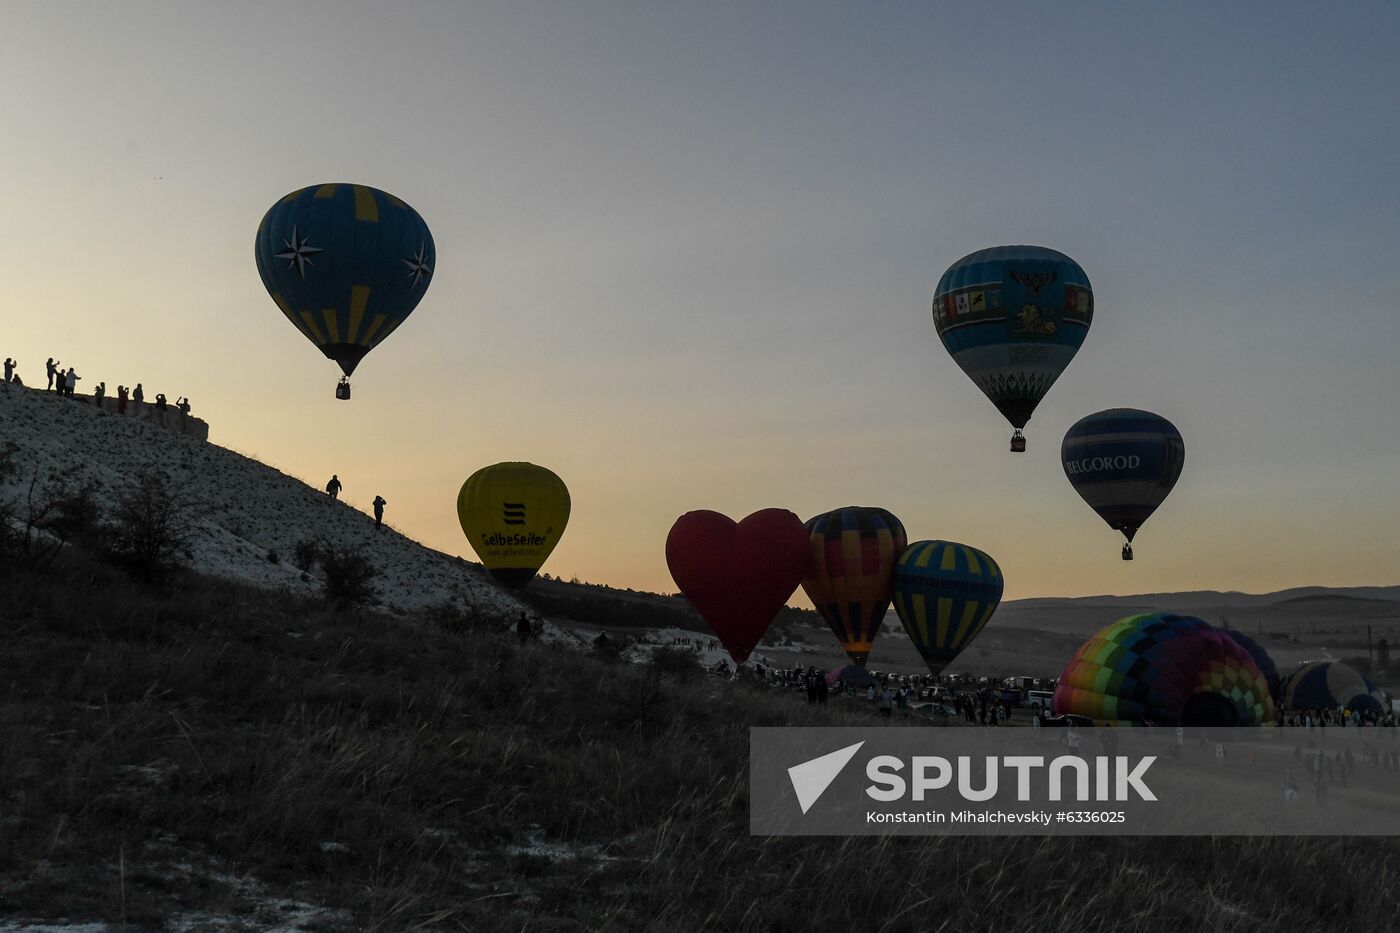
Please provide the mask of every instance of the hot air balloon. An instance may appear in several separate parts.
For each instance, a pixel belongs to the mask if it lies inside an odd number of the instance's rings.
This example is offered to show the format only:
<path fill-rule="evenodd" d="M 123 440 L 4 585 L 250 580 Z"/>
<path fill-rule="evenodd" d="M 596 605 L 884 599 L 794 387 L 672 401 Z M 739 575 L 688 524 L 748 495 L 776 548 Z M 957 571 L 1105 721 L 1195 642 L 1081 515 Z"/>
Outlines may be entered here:
<path fill-rule="evenodd" d="M 938 675 L 977 636 L 997 608 L 1003 592 L 1004 581 L 999 567 L 990 556 L 973 547 L 941 540 L 917 541 L 905 549 L 896 564 L 893 576 L 893 600 L 896 611 L 907 633 L 932 673 Z"/>
<path fill-rule="evenodd" d="M 1087 275 L 1075 261 L 1054 250 L 1033 246 L 1005 246 L 981 250 L 964 257 L 948 269 L 937 284 L 933 304 L 933 317 L 940 339 L 952 357 L 1014 427 L 1011 451 L 1025 451 L 1025 440 L 1022 430 L 1042 397 L 1072 360 L 1085 338 L 1093 319 L 1093 295 Z"/>
<path fill-rule="evenodd" d="M 1166 498 L 1179 478 L 1184 462 L 1184 442 L 1176 427 L 1160 415 L 1134 409 L 1112 409 L 1086 416 L 1070 428 L 1063 440 L 1061 454 L 1063 468 L 1073 488 L 1109 526 L 1125 535 L 1122 559 L 1133 560 L 1131 543 L 1138 529 Z"/>
<path fill-rule="evenodd" d="M 1281 686 L 1281 704 L 1287 708 L 1297 710 L 1333 710 L 1342 707 L 1382 716 L 1389 708 L 1385 693 L 1360 671 L 1350 665 L 1334 661 L 1313 661 L 1301 666 L 1283 679 Z"/>
<path fill-rule="evenodd" d="M 566 527 L 570 512 L 570 497 L 566 486 L 558 476 L 546 468 L 523 462 L 503 462 L 477 470 L 464 482 L 457 499 L 458 517 L 464 533 L 482 562 L 496 579 L 506 586 L 523 586 L 531 580 L 556 546 Z"/>
<path fill-rule="evenodd" d="M 668 567 L 680 590 L 702 616 L 737 664 L 743 664 L 806 574 L 810 558 L 809 534 L 798 516 L 783 509 L 763 509 L 737 522 L 717 512 L 705 510 L 687 512 L 676 521 L 667 537 L 665 550 Z"/>
<path fill-rule="evenodd" d="M 878 508 L 846 507 L 816 516 L 805 523 L 810 536 L 811 562 L 802 587 L 821 615 L 825 618 L 850 658 L 858 665 L 863 666 L 889 605 L 894 564 L 906 546 L 906 533 L 900 521 L 886 510 Z"/>
<path fill-rule="evenodd" d="M 336 397 L 349 399 L 349 377 L 366 354 L 385 339 L 410 315 L 425 293 L 436 265 L 434 243 L 427 225 L 412 207 L 387 192 L 363 185 L 333 183 L 302 188 L 281 198 L 266 213 L 256 234 L 255 257 L 258 271 L 274 302 L 297 329 L 343 370 Z"/>
<path fill-rule="evenodd" d="M 1281 679 L 1276 664 L 1266 650 L 1257 641 L 1240 631 L 1226 628 L 1223 632 L 1234 641 L 1250 655 L 1264 676 L 1271 694 L 1277 702 L 1280 698 Z"/>
<path fill-rule="evenodd" d="M 1225 633 L 1197 618 L 1161 612 L 1130 616 L 1101 630 L 1081 645 L 1064 669 L 1051 703 L 1055 714 L 1079 714 L 1099 721 L 1213 726 L 1242 726 L 1272 722 L 1274 706 L 1265 677 L 1248 653 Z"/>

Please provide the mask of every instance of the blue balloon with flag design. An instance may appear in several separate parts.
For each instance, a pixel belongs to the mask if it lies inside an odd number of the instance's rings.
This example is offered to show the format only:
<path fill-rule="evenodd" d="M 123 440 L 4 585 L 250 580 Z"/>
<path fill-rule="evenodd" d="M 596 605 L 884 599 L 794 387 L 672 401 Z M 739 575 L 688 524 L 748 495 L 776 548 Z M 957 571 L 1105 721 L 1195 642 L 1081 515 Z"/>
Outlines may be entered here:
<path fill-rule="evenodd" d="M 1176 484 L 1184 464 L 1184 440 L 1174 424 L 1153 412 L 1122 408 L 1102 411 L 1085 417 L 1070 428 L 1063 439 L 1061 455 L 1063 469 L 1072 487 L 1110 527 L 1122 533 L 1130 545 L 1141 525 L 1154 513 Z M 1124 559 L 1131 559 L 1131 547 L 1125 543 Z"/>
<path fill-rule="evenodd" d="M 926 540 L 913 543 L 904 550 L 895 567 L 893 578 L 893 599 L 896 611 L 909 637 L 933 674 L 938 675 L 975 639 L 994 613 L 1003 594 L 1004 580 L 999 565 L 988 555 L 975 547 L 942 540 Z"/>
<path fill-rule="evenodd" d="M 949 354 L 1015 428 L 1012 450 L 1025 450 L 1021 433 L 1040 401 L 1075 356 L 1091 327 L 1094 310 L 1092 289 L 1085 271 L 1070 257 L 1046 247 L 1018 245 L 991 248 L 972 253 L 952 265 L 938 282 L 933 302 L 933 318 L 939 336 Z"/>
<path fill-rule="evenodd" d="M 421 216 L 402 199 L 365 185 L 333 183 L 305 187 L 282 197 L 267 211 L 256 234 L 255 257 L 259 274 L 273 300 L 292 324 L 349 377 L 364 356 L 396 330 L 418 305 L 430 283 L 436 264 L 433 237 Z"/>

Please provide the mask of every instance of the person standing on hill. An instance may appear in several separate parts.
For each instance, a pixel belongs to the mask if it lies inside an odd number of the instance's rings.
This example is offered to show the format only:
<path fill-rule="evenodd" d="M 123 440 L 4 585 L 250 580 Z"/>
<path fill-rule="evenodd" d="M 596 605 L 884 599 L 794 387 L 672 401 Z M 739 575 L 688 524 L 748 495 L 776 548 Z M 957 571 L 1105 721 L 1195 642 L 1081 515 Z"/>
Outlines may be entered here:
<path fill-rule="evenodd" d="M 376 530 L 382 528 L 383 511 L 387 501 L 381 496 L 377 495 L 372 503 L 374 512 Z"/>
<path fill-rule="evenodd" d="M 65 394 L 70 397 L 74 395 L 76 383 L 81 377 L 77 376 L 75 368 L 69 368 L 65 376 Z"/>
<path fill-rule="evenodd" d="M 100 382 L 95 386 L 93 394 L 94 403 L 99 410 L 103 407 L 103 403 L 105 398 L 105 382 Z"/>
<path fill-rule="evenodd" d="M 7 357 L 4 362 L 4 382 L 8 384 L 12 380 L 15 367 L 18 364 L 12 359 Z"/>
<path fill-rule="evenodd" d="M 121 415 L 125 415 L 127 408 L 129 393 L 127 387 L 119 384 L 117 395 L 117 413 Z"/>
<path fill-rule="evenodd" d="M 342 487 L 337 475 L 333 474 L 332 478 L 327 484 L 325 488 L 327 493 L 334 499 L 338 499 L 338 494 Z"/>
<path fill-rule="evenodd" d="M 58 371 L 58 365 L 52 358 L 48 358 L 46 365 L 47 377 L 48 381 L 47 390 L 52 390 L 54 386 L 55 377 Z"/>
<path fill-rule="evenodd" d="M 138 383 L 133 390 L 131 394 L 131 398 L 133 405 L 133 410 L 135 414 L 140 414 L 144 398 L 144 394 L 142 384 Z"/>

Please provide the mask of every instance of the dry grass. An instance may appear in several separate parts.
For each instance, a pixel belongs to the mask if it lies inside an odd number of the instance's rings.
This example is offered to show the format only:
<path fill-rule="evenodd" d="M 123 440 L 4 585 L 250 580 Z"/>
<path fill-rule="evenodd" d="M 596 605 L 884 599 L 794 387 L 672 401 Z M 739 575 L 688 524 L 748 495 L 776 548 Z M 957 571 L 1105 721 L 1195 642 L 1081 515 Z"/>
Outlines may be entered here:
<path fill-rule="evenodd" d="M 848 712 L 809 708 L 798 698 L 679 671 L 664 673 L 421 619 L 330 613 L 322 606 L 193 576 L 150 590 L 95 562 L 71 556 L 46 573 L 4 567 L 3 650 L 0 654 L 0 911 L 12 916 L 99 919 L 157 927 L 192 909 L 267 926 L 257 898 L 231 879 L 255 877 L 274 895 L 346 910 L 321 924 L 383 931 L 435 927 L 481 930 L 761 930 L 964 931 L 1390 929 L 1397 907 L 1387 862 L 1398 848 L 1387 841 L 1335 839 L 770 839 L 749 837 L 747 815 L 748 726 L 850 721 Z"/>

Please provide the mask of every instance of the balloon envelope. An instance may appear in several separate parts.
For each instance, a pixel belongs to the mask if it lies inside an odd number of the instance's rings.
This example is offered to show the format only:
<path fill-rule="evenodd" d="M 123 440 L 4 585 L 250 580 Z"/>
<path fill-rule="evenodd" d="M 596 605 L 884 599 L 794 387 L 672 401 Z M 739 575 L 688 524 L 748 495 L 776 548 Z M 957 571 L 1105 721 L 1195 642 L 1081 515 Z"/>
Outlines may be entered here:
<path fill-rule="evenodd" d="M 676 521 L 667 537 L 665 551 L 672 578 L 738 664 L 744 663 L 771 623 L 804 578 L 810 558 L 808 534 L 800 518 L 783 509 L 763 509 L 737 522 L 717 512 L 706 510 L 687 512 Z"/>
<path fill-rule="evenodd" d="M 1051 702 L 1056 715 L 1078 714 L 1102 721 L 1144 722 L 1210 726 L 1239 726 L 1266 723 L 1273 719 L 1274 706 L 1265 677 L 1248 653 L 1222 631 L 1197 618 L 1160 612 L 1129 616 L 1101 630 L 1081 645 L 1064 669 Z"/>
<path fill-rule="evenodd" d="M 1268 684 L 1271 696 L 1278 702 L 1281 696 L 1280 690 L 1281 680 L 1276 664 L 1266 650 L 1254 639 L 1237 630 L 1229 629 L 1221 630 L 1248 653 L 1255 662 Z"/>
<path fill-rule="evenodd" d="M 1052 249 L 1033 246 L 1004 246 L 976 251 L 953 264 L 943 275 L 934 291 L 933 316 L 937 332 L 949 354 L 1015 428 L 1023 428 L 1041 399 L 1077 353 L 1092 323 L 1093 293 L 1085 271 L 1069 257 Z"/>
<path fill-rule="evenodd" d="M 1062 440 L 1061 463 L 1072 487 L 1111 528 L 1121 531 L 1130 542 L 1138 529 L 1166 498 L 1179 478 L 1184 462 L 1184 443 L 1178 430 L 1167 419 L 1150 412 L 1133 409 L 1111 409 L 1086 416 L 1070 428 Z"/>
<path fill-rule="evenodd" d="M 933 675 L 941 673 L 980 632 L 995 611 L 1003 594 L 1004 582 L 999 566 L 990 556 L 973 547 L 941 540 L 917 541 L 904 550 L 895 567 L 893 577 L 893 598 L 895 609 L 911 640 Z"/>
<path fill-rule="evenodd" d="M 504 585 L 521 586 L 529 582 L 556 546 L 566 527 L 570 512 L 570 496 L 563 480 L 546 468 L 523 462 L 503 462 L 477 470 L 461 487 L 457 501 L 458 518 L 464 533 L 485 566 Z"/>
<path fill-rule="evenodd" d="M 349 376 L 367 352 L 383 341 L 410 315 L 425 293 L 436 265 L 434 242 L 427 225 L 412 207 L 390 194 L 364 185 L 334 183 L 306 187 L 282 197 L 266 212 L 256 235 L 255 258 L 260 276 L 271 297 L 291 323 Z"/>
<path fill-rule="evenodd" d="M 816 516 L 808 521 L 811 561 L 803 588 L 821 615 L 825 618 L 850 658 L 858 665 L 863 666 L 889 605 L 894 564 L 906 546 L 905 530 L 897 518 L 883 508 L 847 507 Z"/>
<path fill-rule="evenodd" d="M 1281 704 L 1293 710 L 1335 710 L 1340 707 L 1381 715 L 1388 711 L 1385 694 L 1367 677 L 1355 668 L 1342 662 L 1330 661 L 1314 661 L 1301 666 L 1281 682 Z"/>

